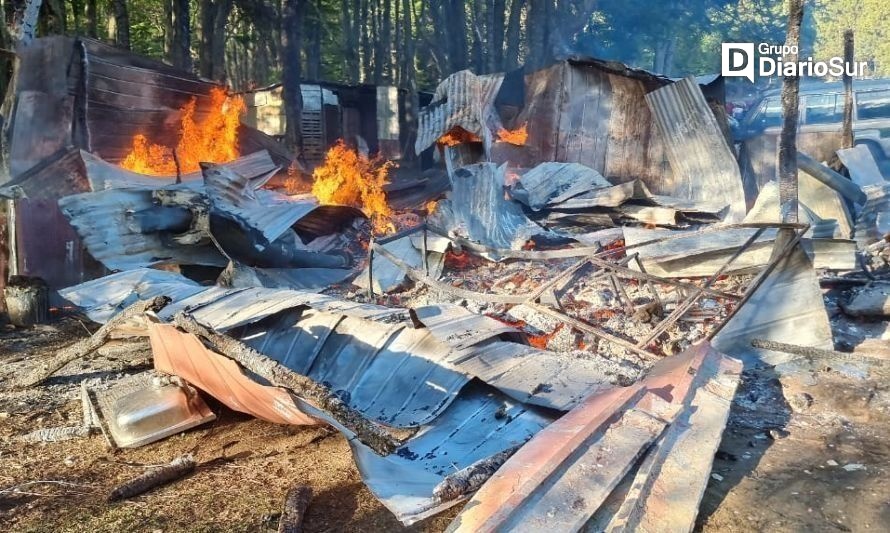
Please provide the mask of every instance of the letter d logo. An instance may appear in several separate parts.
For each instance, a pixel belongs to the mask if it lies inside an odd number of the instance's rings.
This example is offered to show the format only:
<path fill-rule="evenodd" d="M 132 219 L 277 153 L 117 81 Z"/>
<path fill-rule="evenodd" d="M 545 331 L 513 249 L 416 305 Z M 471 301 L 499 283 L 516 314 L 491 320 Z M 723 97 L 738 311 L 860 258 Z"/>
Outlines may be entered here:
<path fill-rule="evenodd" d="M 754 83 L 754 43 L 722 43 L 722 75 L 725 77 L 744 77 Z"/>

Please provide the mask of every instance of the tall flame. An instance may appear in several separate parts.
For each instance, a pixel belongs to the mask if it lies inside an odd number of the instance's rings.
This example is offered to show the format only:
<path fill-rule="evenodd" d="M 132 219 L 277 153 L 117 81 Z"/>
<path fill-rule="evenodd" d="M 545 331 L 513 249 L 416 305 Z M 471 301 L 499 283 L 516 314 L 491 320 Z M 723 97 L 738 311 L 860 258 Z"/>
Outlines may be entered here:
<path fill-rule="evenodd" d="M 313 176 L 312 194 L 323 204 L 347 205 L 362 209 L 369 217 L 374 231 L 379 234 L 395 232 L 395 227 L 392 220 L 394 212 L 387 202 L 383 188 L 387 181 L 388 175 L 393 163 L 377 157 L 369 158 L 346 146 L 343 140 L 339 140 L 327 153 L 323 164 L 315 169 Z"/>
<path fill-rule="evenodd" d="M 239 157 L 237 132 L 240 121 L 240 116 L 247 110 L 243 100 L 240 96 L 229 97 L 223 88 L 216 88 L 211 91 L 210 113 L 202 120 L 198 121 L 195 117 L 197 101 L 194 97 L 182 109 L 180 137 L 174 153 L 179 162 L 179 170 L 183 173 L 198 171 L 200 162 L 224 163 Z M 151 143 L 142 133 L 134 136 L 132 150 L 120 164 L 123 168 L 140 173 L 152 175 L 170 175 L 178 173 L 173 150 L 167 146 Z"/>

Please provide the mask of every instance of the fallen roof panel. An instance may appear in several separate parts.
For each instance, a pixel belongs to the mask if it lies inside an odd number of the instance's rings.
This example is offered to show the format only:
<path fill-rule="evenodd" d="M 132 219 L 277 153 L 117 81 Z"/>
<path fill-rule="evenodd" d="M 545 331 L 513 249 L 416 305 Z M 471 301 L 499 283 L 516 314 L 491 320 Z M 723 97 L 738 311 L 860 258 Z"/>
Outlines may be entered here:
<path fill-rule="evenodd" d="M 733 152 L 700 88 L 691 77 L 648 93 L 645 98 L 653 114 L 661 136 L 665 143 L 673 174 L 671 180 L 660 191 L 679 198 L 730 205 L 726 218 L 726 222 L 740 222 L 746 214 L 746 205 L 740 169 Z"/>
<path fill-rule="evenodd" d="M 178 376 L 206 392 L 232 409 L 274 423 L 300 425 L 317 425 L 318 421 L 302 412 L 295 403 L 290 393 L 284 389 L 260 384 L 246 374 L 235 361 L 208 350 L 196 336 L 180 331 L 172 325 L 154 323 L 149 325 L 149 334 L 155 367 L 159 371 Z"/>

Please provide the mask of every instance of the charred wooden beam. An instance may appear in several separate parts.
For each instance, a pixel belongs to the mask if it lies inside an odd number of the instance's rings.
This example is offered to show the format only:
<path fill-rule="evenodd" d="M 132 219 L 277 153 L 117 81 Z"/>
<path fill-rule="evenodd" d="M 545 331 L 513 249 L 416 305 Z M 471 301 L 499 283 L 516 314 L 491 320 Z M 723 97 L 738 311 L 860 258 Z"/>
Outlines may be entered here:
<path fill-rule="evenodd" d="M 304 485 L 298 485 L 288 490 L 285 500 L 282 514 L 279 522 L 278 533 L 301 533 L 303 530 L 303 521 L 312 496 L 312 489 Z"/>
<path fill-rule="evenodd" d="M 112 502 L 130 498 L 148 491 L 154 488 L 181 478 L 193 471 L 197 464 L 191 454 L 186 454 L 175 459 L 168 464 L 151 469 L 141 475 L 126 482 L 112 490 L 107 499 Z"/>
<path fill-rule="evenodd" d="M 17 383 L 15 387 L 22 388 L 38 385 L 69 363 L 73 361 L 84 357 L 104 345 L 112 331 L 129 320 L 144 315 L 147 311 L 158 312 L 170 302 L 169 298 L 161 296 L 146 300 L 140 300 L 125 309 L 112 318 L 90 337 L 81 340 L 57 353 L 54 357 Z"/>

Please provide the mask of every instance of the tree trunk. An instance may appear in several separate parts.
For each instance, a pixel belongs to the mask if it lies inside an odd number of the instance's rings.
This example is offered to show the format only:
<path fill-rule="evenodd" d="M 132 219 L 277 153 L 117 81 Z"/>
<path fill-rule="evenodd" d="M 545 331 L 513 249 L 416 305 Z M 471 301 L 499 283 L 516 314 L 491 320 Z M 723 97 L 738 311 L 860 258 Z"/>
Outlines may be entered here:
<path fill-rule="evenodd" d="M 303 11 L 302 0 L 284 0 L 283 27 L 283 40 L 282 47 L 284 51 L 283 64 L 283 94 L 286 118 L 286 136 L 289 146 L 299 158 L 302 152 L 302 143 L 301 120 L 302 113 L 301 74 L 301 34 Z"/>
<path fill-rule="evenodd" d="M 345 63 L 344 71 L 347 76 L 347 81 L 352 84 L 358 83 L 360 76 L 359 45 L 358 31 L 360 26 L 358 16 L 360 8 L 360 4 L 358 0 L 341 0 L 341 20 L 342 32 L 344 36 L 343 45 L 344 43 L 343 55 Z"/>
<path fill-rule="evenodd" d="M 484 34 L 486 30 L 485 11 L 485 6 L 483 0 L 474 0 L 472 4 L 472 20 L 471 24 L 472 30 L 472 62 L 474 70 L 478 73 L 486 72 L 486 64 L 485 60 L 486 52 L 486 42 Z"/>
<path fill-rule="evenodd" d="M 98 37 L 97 21 L 98 17 L 97 0 L 86 0 L 86 35 L 94 39 Z"/>
<path fill-rule="evenodd" d="M 379 59 L 381 66 L 381 72 L 382 82 L 389 84 L 393 83 L 392 62 L 392 0 L 383 0 L 382 20 L 380 27 L 380 38 L 381 42 Z"/>
<path fill-rule="evenodd" d="M 361 0 L 360 6 L 361 8 L 360 25 L 356 28 L 360 29 L 361 59 L 362 66 L 361 79 L 362 82 L 368 82 L 372 77 L 372 64 L 371 60 L 373 54 L 371 48 L 370 34 L 369 5 L 370 0 Z"/>
<path fill-rule="evenodd" d="M 176 67 L 186 71 L 191 72 L 193 68 L 191 53 L 191 31 L 189 5 L 189 0 L 173 0 L 171 13 L 172 17 L 171 20 L 173 29 L 171 63 Z"/>
<path fill-rule="evenodd" d="M 506 43 L 505 47 L 504 70 L 513 70 L 520 65 L 521 24 L 521 15 L 525 5 L 525 0 L 512 0 L 505 39 Z"/>
<path fill-rule="evenodd" d="M 311 7 L 311 15 L 307 18 L 308 26 L 309 48 L 306 55 L 307 73 L 307 79 L 317 81 L 321 79 L 322 40 L 323 20 L 321 11 L 322 7 L 322 0 L 315 0 L 315 5 Z"/>
<path fill-rule="evenodd" d="M 528 19 L 526 25 L 528 52 L 525 63 L 535 68 L 541 66 L 545 52 L 545 48 L 547 41 L 547 34 L 548 22 L 547 15 L 546 0 L 529 0 Z"/>
<path fill-rule="evenodd" d="M 492 5 L 489 19 L 488 38 L 488 68 L 489 72 L 496 72 L 504 70 L 504 56 L 505 22 L 506 0 L 494 0 Z"/>
<path fill-rule="evenodd" d="M 402 0 L 402 15 L 404 40 L 402 76 L 402 86 L 406 93 L 404 100 L 403 118 L 404 132 L 403 140 L 405 148 L 402 152 L 405 164 L 412 164 L 417 160 L 414 147 L 417 134 L 419 101 L 417 91 L 415 61 L 416 47 L 413 32 L 415 26 L 412 19 L 413 12 L 410 0 Z"/>
<path fill-rule="evenodd" d="M 779 190 L 781 219 L 785 223 L 796 223 L 798 219 L 798 180 L 797 147 L 796 141 L 799 113 L 799 76 L 784 76 L 781 94 L 781 99 L 783 110 L 783 122 L 779 145 Z M 800 32 L 803 15 L 803 9 L 802 0 L 788 0 L 788 23 L 786 41 L 785 45 L 790 49 L 797 50 L 800 42 Z M 782 57 L 783 62 L 798 62 L 798 53 L 789 53 Z"/>
<path fill-rule="evenodd" d="M 128 50 L 131 48 L 130 41 L 130 25 L 128 9 L 126 0 L 114 0 L 114 23 L 115 33 L 114 38 L 117 45 Z"/>
<path fill-rule="evenodd" d="M 466 69 L 468 65 L 468 50 L 467 27 L 465 0 L 449 0 L 449 8 L 446 22 L 451 31 L 447 41 L 451 46 L 451 51 L 449 55 L 451 72 L 455 72 Z"/>
<path fill-rule="evenodd" d="M 226 78 L 225 54 L 226 50 L 226 25 L 233 6 L 233 0 L 202 0 L 200 7 L 201 31 L 199 62 L 199 73 L 202 77 L 223 82 Z"/>
<path fill-rule="evenodd" d="M 170 64 L 174 64 L 174 35 L 175 31 L 173 9 L 173 3 L 178 0 L 163 0 L 164 14 L 164 53 L 167 60 Z"/>
<path fill-rule="evenodd" d="M 845 67 L 843 76 L 844 90 L 845 94 L 842 133 L 842 148 L 849 148 L 853 146 L 854 138 L 852 123 L 853 117 L 853 82 L 852 78 L 849 74 L 849 66 L 853 64 L 854 58 L 854 31 L 849 29 L 844 32 L 844 55 Z"/>

